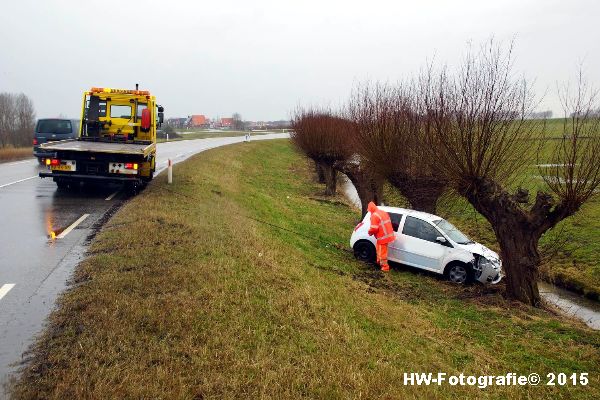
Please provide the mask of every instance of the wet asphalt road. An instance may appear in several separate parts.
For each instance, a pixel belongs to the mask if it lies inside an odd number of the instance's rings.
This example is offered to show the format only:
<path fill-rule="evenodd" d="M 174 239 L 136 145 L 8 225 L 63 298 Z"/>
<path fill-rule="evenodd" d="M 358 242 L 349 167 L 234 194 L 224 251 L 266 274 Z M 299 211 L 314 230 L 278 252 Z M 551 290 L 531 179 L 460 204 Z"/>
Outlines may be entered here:
<path fill-rule="evenodd" d="M 88 240 L 108 216 L 127 200 L 127 196 L 120 186 L 92 187 L 70 191 L 58 191 L 52 179 L 42 179 L 37 176 L 38 172 L 45 169 L 32 160 L 0 164 L 0 399 L 3 393 L 2 386 L 18 368 L 18 363 L 24 360 L 24 353 L 37 333 L 41 331 L 45 320 L 54 305 L 57 296 L 66 286 L 66 281 L 79 261 L 83 258 Z M 180 141 L 158 144 L 156 177 L 166 167 L 169 157 L 175 163 L 182 161 L 194 154 L 212 148 L 243 141 L 243 137 L 230 137 Z M 286 134 L 268 134 L 252 137 L 252 141 L 290 137 Z M 57 236 L 53 241 L 50 237 L 52 231 Z M 72 229 L 68 228 L 78 221 L 78 225 Z"/>

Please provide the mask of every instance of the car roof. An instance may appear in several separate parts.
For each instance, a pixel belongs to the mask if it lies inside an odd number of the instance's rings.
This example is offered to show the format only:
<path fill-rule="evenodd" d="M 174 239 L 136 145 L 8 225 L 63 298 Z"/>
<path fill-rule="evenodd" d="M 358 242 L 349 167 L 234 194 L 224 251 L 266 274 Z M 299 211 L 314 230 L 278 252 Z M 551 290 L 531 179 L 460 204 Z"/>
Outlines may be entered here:
<path fill-rule="evenodd" d="M 377 207 L 389 213 L 403 214 L 408 215 L 427 221 L 431 222 L 439 220 L 443 218 L 436 215 L 424 212 L 408 209 L 396 207 L 382 206 Z"/>

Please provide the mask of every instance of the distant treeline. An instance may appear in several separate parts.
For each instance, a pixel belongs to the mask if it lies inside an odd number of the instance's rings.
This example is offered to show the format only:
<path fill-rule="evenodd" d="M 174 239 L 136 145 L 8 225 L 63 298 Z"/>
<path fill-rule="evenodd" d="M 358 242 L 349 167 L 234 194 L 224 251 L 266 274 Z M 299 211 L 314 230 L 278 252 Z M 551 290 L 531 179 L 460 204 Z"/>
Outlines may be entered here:
<path fill-rule="evenodd" d="M 0 148 L 7 147 L 22 147 L 31 145 L 32 141 L 35 124 L 35 110 L 32 101 L 24 94 L 4 93 L 0 93 Z"/>

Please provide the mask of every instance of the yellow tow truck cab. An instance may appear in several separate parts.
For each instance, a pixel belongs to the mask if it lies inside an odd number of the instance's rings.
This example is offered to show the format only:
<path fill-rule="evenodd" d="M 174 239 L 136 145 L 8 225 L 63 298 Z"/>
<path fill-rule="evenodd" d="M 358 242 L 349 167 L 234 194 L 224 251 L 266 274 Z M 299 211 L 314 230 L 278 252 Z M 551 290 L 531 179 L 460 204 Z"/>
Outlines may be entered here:
<path fill-rule="evenodd" d="M 156 154 L 156 130 L 164 120 L 163 107 L 157 104 L 155 97 L 145 90 L 137 90 L 137 84 L 135 90 L 94 87 L 83 93 L 80 130 L 78 138 L 69 140 L 47 143 L 40 146 L 44 151 L 50 151 L 51 157 L 46 158 L 47 172 L 41 172 L 39 177 L 52 177 L 59 187 L 67 187 L 76 183 L 88 181 L 103 182 L 122 182 L 136 190 L 149 182 L 152 178 L 155 170 Z"/>

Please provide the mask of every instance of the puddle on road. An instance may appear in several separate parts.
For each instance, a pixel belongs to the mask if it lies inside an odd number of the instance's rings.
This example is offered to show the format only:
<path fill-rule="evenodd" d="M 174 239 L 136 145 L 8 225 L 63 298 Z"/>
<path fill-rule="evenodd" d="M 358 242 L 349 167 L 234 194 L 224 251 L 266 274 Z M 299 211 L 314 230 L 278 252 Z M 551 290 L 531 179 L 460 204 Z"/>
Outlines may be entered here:
<path fill-rule="evenodd" d="M 540 294 L 544 300 L 560 309 L 566 315 L 580 319 L 593 329 L 600 330 L 600 303 L 595 302 L 584 298 L 575 293 L 566 290 L 544 282 L 538 282 Z M 359 209 L 361 208 L 361 203 L 356 190 L 352 183 L 344 177 L 343 190 L 347 198 Z"/>

